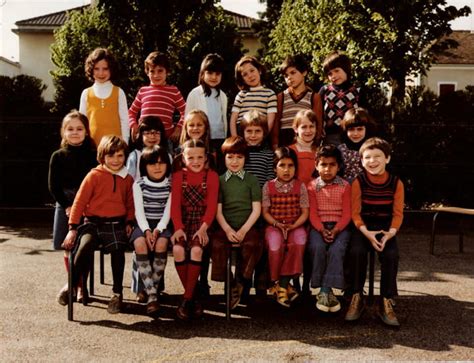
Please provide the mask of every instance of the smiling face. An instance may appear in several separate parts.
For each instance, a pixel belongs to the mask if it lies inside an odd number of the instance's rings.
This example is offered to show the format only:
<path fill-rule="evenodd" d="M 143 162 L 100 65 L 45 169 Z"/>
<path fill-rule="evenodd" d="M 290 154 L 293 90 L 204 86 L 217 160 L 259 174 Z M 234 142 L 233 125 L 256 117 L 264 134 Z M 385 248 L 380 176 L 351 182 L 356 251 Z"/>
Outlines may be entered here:
<path fill-rule="evenodd" d="M 278 179 L 279 180 L 286 183 L 291 181 L 294 178 L 296 169 L 294 161 L 290 158 L 283 158 L 278 161 L 278 162 L 275 168 L 275 172 Z"/>
<path fill-rule="evenodd" d="M 302 141 L 307 142 L 312 142 L 314 138 L 316 135 L 316 125 L 312 122 L 307 117 L 303 117 L 296 128 L 294 128 L 295 133 Z"/>
<path fill-rule="evenodd" d="M 102 59 L 94 64 L 93 71 L 93 77 L 96 83 L 104 83 L 108 81 L 110 79 L 111 75 L 110 69 L 108 63 L 105 59 Z"/>
<path fill-rule="evenodd" d="M 339 165 L 337 161 L 336 157 L 329 157 L 321 156 L 316 162 L 315 166 L 322 180 L 327 183 L 333 181 L 337 175 L 339 169 Z"/>
<path fill-rule="evenodd" d="M 236 153 L 227 153 L 225 156 L 225 164 L 228 170 L 234 173 L 238 172 L 243 169 L 245 162 L 245 155 Z"/>
<path fill-rule="evenodd" d="M 158 160 L 156 163 L 152 164 L 147 164 L 146 167 L 147 174 L 148 178 L 152 181 L 159 181 L 165 176 L 167 169 L 167 165 L 166 163 L 161 161 L 162 160 Z"/>
<path fill-rule="evenodd" d="M 205 123 L 202 119 L 202 118 L 197 115 L 194 115 L 191 120 L 189 120 L 186 124 L 186 130 L 187 134 L 190 138 L 195 140 L 202 139 L 205 133 L 205 129 L 206 127 Z"/>
<path fill-rule="evenodd" d="M 113 154 L 106 154 L 104 159 L 104 163 L 107 168 L 114 172 L 118 172 L 119 171 L 123 168 L 125 161 L 125 154 L 123 150 L 119 150 Z"/>
<path fill-rule="evenodd" d="M 185 165 L 188 170 L 195 172 L 199 172 L 203 170 L 207 159 L 206 156 L 206 152 L 205 148 L 197 147 L 187 147 L 183 152 L 183 160 Z"/>
<path fill-rule="evenodd" d="M 264 138 L 264 132 L 262 127 L 258 126 L 247 126 L 244 131 L 244 138 L 246 142 L 249 146 L 257 146 L 261 144 Z"/>
<path fill-rule="evenodd" d="M 368 149 L 364 150 L 362 157 L 362 165 L 365 170 L 370 174 L 375 176 L 384 174 L 386 169 L 386 165 L 390 162 L 390 156 L 386 157 L 383 151 L 377 148 L 372 149 Z"/>
<path fill-rule="evenodd" d="M 147 75 L 150 81 L 151 85 L 161 86 L 166 85 L 167 71 L 164 67 L 157 65 L 150 67 L 147 73 Z"/>
<path fill-rule="evenodd" d="M 288 87 L 292 88 L 292 89 L 296 90 L 304 86 L 305 82 L 305 77 L 308 73 L 306 71 L 302 73 L 295 67 L 289 67 L 285 70 L 284 77 L 285 81 Z"/>
<path fill-rule="evenodd" d="M 153 129 L 151 130 L 147 130 L 142 132 L 142 137 L 143 145 L 146 147 L 151 147 L 155 145 L 159 145 L 161 140 L 161 132 Z"/>
<path fill-rule="evenodd" d="M 221 83 L 222 79 L 222 74 L 221 72 L 209 71 L 205 70 L 203 76 L 203 80 L 209 87 L 214 88 L 216 87 Z"/>
<path fill-rule="evenodd" d="M 260 72 L 252 63 L 248 62 L 245 62 L 241 67 L 241 75 L 243 80 L 247 86 L 252 87 L 256 87 L 261 85 Z"/>
<path fill-rule="evenodd" d="M 332 69 L 328 72 L 327 76 L 330 82 L 331 83 L 335 85 L 340 85 L 346 81 L 347 81 L 348 77 L 346 73 L 342 68 L 338 67 Z"/>
<path fill-rule="evenodd" d="M 84 141 L 86 136 L 86 129 L 83 123 L 77 118 L 72 118 L 67 124 L 64 128 L 63 133 L 65 139 L 68 144 L 73 146 L 77 146 L 81 145 Z"/>
<path fill-rule="evenodd" d="M 353 127 L 349 127 L 347 130 L 347 137 L 354 143 L 358 143 L 362 141 L 365 138 L 366 134 L 366 127 L 364 126 L 355 126 Z"/>

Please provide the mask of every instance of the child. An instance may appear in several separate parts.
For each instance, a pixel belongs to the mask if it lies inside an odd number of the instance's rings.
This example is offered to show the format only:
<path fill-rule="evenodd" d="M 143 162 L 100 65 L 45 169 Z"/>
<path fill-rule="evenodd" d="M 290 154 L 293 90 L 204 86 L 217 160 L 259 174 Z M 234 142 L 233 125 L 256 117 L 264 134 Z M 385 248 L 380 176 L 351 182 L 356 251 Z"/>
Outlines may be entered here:
<path fill-rule="evenodd" d="M 380 293 L 382 297 L 381 319 L 386 324 L 393 326 L 400 326 L 393 308 L 392 300 L 397 294 L 397 278 L 399 254 L 396 239 L 396 235 L 402 223 L 403 217 L 404 195 L 404 186 L 400 179 L 386 171 L 386 167 L 390 160 L 391 147 L 386 141 L 379 138 L 370 138 L 361 146 L 360 153 L 364 170 L 354 181 L 352 185 L 352 219 L 356 228 L 350 243 L 349 255 L 352 278 L 352 301 L 345 317 L 346 321 L 353 321 L 359 319 L 364 307 L 362 298 L 366 275 L 367 263 L 367 254 L 372 248 L 378 253 L 381 267 Z"/>
<path fill-rule="evenodd" d="M 177 317 L 182 320 L 187 320 L 192 316 L 196 318 L 202 316 L 203 312 L 202 306 L 195 296 L 195 289 L 200 273 L 203 250 L 208 245 L 209 241 L 207 230 L 212 223 L 216 214 L 219 183 L 217 172 L 207 168 L 207 155 L 204 141 L 191 139 L 184 143 L 182 154 L 178 156 L 173 167 L 177 169 L 172 175 L 172 194 L 171 215 L 175 230 L 171 240 L 173 244 L 173 252 L 177 272 L 185 290 L 182 301 L 177 310 Z"/>
<path fill-rule="evenodd" d="M 321 88 L 319 92 L 322 99 L 324 111 L 324 128 L 325 134 L 324 143 L 338 145 L 341 141 L 340 135 L 341 131 L 340 124 L 347 110 L 353 108 L 363 106 L 364 102 L 360 87 L 353 84 L 351 80 L 352 73 L 351 62 L 348 56 L 336 51 L 329 54 L 325 59 L 323 63 L 323 72 L 330 82 Z"/>
<path fill-rule="evenodd" d="M 235 67 L 235 76 L 237 85 L 240 90 L 236 97 L 232 108 L 232 112 L 230 122 L 230 127 L 231 135 L 234 136 L 238 135 L 239 124 L 244 114 L 251 109 L 256 109 L 266 116 L 269 132 L 271 131 L 274 123 L 275 115 L 277 111 L 277 102 L 275 92 L 262 85 L 262 79 L 264 75 L 264 67 L 254 56 L 243 56 L 237 63 Z"/>
<path fill-rule="evenodd" d="M 127 109 L 127 101 L 124 91 L 111 82 L 116 74 L 117 63 L 113 55 L 109 50 L 102 48 L 97 48 L 90 53 L 85 63 L 85 71 L 87 78 L 95 83 L 92 86 L 82 91 L 80 102 L 79 111 L 87 116 L 90 122 L 90 128 L 91 136 L 97 146 L 100 142 L 102 137 L 109 134 L 120 136 L 127 142 L 128 142 L 130 132 L 128 124 Z"/>
<path fill-rule="evenodd" d="M 316 138 L 315 142 L 318 146 L 322 138 L 323 131 L 322 124 L 322 107 L 321 96 L 306 85 L 305 78 L 308 73 L 308 65 L 301 55 L 289 56 L 283 61 L 280 67 L 280 71 L 284 78 L 288 88 L 277 95 L 277 114 L 275 120 L 275 124 L 272 131 L 272 144 L 274 149 L 279 146 L 287 146 L 293 143 L 295 134 L 292 125 L 298 111 L 303 110 L 311 110 L 316 114 L 317 122 Z"/>
<path fill-rule="evenodd" d="M 61 245 L 68 232 L 68 220 L 75 195 L 82 181 L 89 171 L 97 165 L 96 156 L 96 151 L 92 140 L 89 134 L 89 125 L 87 117 L 79 112 L 74 110 L 67 114 L 63 119 L 60 133 L 62 138 L 61 143 L 61 148 L 53 153 L 51 156 L 49 167 L 48 184 L 49 190 L 56 202 L 54 218 L 53 233 L 53 248 L 57 250 L 61 249 Z M 62 305 L 67 305 L 68 302 L 67 283 L 57 296 L 57 301 Z M 64 257 L 64 261 L 67 271 L 68 269 L 69 254 L 65 250 Z"/>
<path fill-rule="evenodd" d="M 275 293 L 277 302 L 283 306 L 290 307 L 290 302 L 297 298 L 298 294 L 289 283 L 290 279 L 299 277 L 302 271 L 302 265 L 307 235 L 304 224 L 308 217 L 309 211 L 309 204 L 307 192 L 305 185 L 295 178 L 297 167 L 297 157 L 295 152 L 287 147 L 276 148 L 273 164 L 276 174 L 276 179 L 266 182 L 262 192 L 263 196 L 262 200 L 263 216 L 269 225 L 265 230 L 265 239 L 268 252 L 268 258 L 270 270 L 270 278 L 274 285 L 273 289 Z"/>
<path fill-rule="evenodd" d="M 343 176 L 347 181 L 352 182 L 363 170 L 359 150 L 361 146 L 373 133 L 375 126 L 366 109 L 358 107 L 358 108 L 349 109 L 345 114 L 341 123 L 341 127 L 343 132 L 342 137 L 342 142 L 338 147 L 341 152 L 343 160 Z"/>
<path fill-rule="evenodd" d="M 313 174 L 315 170 L 315 165 L 314 161 L 317 148 L 317 142 L 316 138 L 317 134 L 317 116 L 313 111 L 309 110 L 304 111 L 302 110 L 297 113 L 293 123 L 293 129 L 296 136 L 295 141 L 296 142 L 289 147 L 295 151 L 298 158 L 298 163 L 297 178 L 307 185 L 313 178 Z"/>
<path fill-rule="evenodd" d="M 214 53 L 206 55 L 201 64 L 199 75 L 199 86 L 191 90 L 187 98 L 186 103 L 185 115 L 187 116 L 191 111 L 196 109 L 202 111 L 207 115 L 209 122 L 211 150 L 216 150 L 220 155 L 220 147 L 227 135 L 227 95 L 221 90 L 220 86 L 222 79 L 222 75 L 224 68 L 224 59 L 219 55 Z"/>
<path fill-rule="evenodd" d="M 125 251 L 129 245 L 128 241 L 133 227 L 134 214 L 133 193 L 132 189 L 133 179 L 128 173 L 124 166 L 128 150 L 126 142 L 118 136 L 108 135 L 103 137 L 98 147 L 97 159 L 100 165 L 89 172 L 82 183 L 73 203 L 69 219 L 69 231 L 62 246 L 67 250 L 72 250 L 77 240 L 78 248 L 74 263 L 76 273 L 73 277 L 73 286 L 76 286 L 79 277 L 86 273 L 91 265 L 92 255 L 99 246 L 106 252 L 111 254 L 111 260 L 113 280 L 113 294 L 109 302 L 107 311 L 112 314 L 120 312 L 122 302 L 123 276 L 125 261 Z M 78 228 L 82 216 L 85 216 L 85 224 Z"/>
<path fill-rule="evenodd" d="M 137 224 L 131 237 L 134 245 L 139 273 L 147 294 L 147 314 L 155 314 L 159 308 L 158 296 L 160 283 L 163 278 L 167 260 L 167 251 L 168 239 L 172 236 L 167 227 L 170 219 L 171 197 L 171 184 L 168 178 L 171 170 L 171 163 L 166 148 L 162 146 L 155 145 L 144 150 L 140 158 L 140 172 L 142 177 L 134 183 L 133 190 L 135 213 Z M 153 253 L 152 263 L 149 257 L 149 252 Z"/>
<path fill-rule="evenodd" d="M 152 52 L 147 57 L 145 61 L 145 71 L 150 81 L 150 85 L 140 88 L 131 106 L 128 111 L 129 122 L 133 137 L 136 138 L 138 131 L 138 126 L 137 117 L 140 112 L 140 118 L 147 116 L 158 116 L 161 120 L 165 128 L 165 135 L 167 139 L 171 139 L 174 143 L 178 142 L 184 117 L 185 106 L 185 102 L 179 90 L 176 86 L 166 85 L 167 76 L 170 71 L 170 64 L 166 55 L 158 52 Z M 173 114 L 176 110 L 180 113 L 180 119 L 175 127 L 173 123 Z"/>
<path fill-rule="evenodd" d="M 232 283 L 231 310 L 239 304 L 244 286 L 250 286 L 250 280 L 253 274 L 255 266 L 261 257 L 263 246 L 260 237 L 260 232 L 254 226 L 260 215 L 261 209 L 261 190 L 256 177 L 244 170 L 247 147 L 245 140 L 238 136 L 231 136 L 224 141 L 222 148 L 227 169 L 226 173 L 219 177 L 220 186 L 219 193 L 219 199 L 216 218 L 221 228 L 213 235 L 212 252 L 212 269 L 211 278 L 216 281 L 225 281 L 226 273 L 226 262 L 230 253 L 230 244 L 237 244 L 240 248 L 235 278 Z"/>
<path fill-rule="evenodd" d="M 333 292 L 332 288 L 344 289 L 344 281 L 343 262 L 350 235 L 348 225 L 351 219 L 351 188 L 349 183 L 337 175 L 342 164 L 341 152 L 333 145 L 325 145 L 318 150 L 316 158 L 316 168 L 320 176 L 311 182 L 308 188 L 310 204 L 310 216 L 311 228 L 308 249 L 312 264 L 311 287 L 320 289 L 317 299 L 316 308 L 324 312 L 336 312 L 340 310 L 340 304 Z"/>

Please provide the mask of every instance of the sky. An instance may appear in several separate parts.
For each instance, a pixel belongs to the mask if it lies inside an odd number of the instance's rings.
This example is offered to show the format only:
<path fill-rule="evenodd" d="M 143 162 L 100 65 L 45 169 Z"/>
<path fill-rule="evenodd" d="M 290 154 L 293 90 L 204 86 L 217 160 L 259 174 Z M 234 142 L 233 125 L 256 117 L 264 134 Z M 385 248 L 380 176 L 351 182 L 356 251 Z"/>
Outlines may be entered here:
<path fill-rule="evenodd" d="M 42 15 L 75 7 L 90 3 L 90 0 L 52 0 L 48 1 L 44 0 L 0 0 L 0 55 L 12 61 L 18 61 L 18 36 L 11 31 L 16 21 Z M 256 18 L 258 18 L 258 13 L 264 10 L 264 5 L 257 0 L 221 0 L 220 4 L 226 9 L 238 13 Z M 469 29 L 474 30 L 474 14 L 469 17 L 457 20 L 453 24 L 453 29 Z M 459 7 L 465 5 L 469 5 L 474 12 L 474 0 L 448 0 L 448 3 Z"/>

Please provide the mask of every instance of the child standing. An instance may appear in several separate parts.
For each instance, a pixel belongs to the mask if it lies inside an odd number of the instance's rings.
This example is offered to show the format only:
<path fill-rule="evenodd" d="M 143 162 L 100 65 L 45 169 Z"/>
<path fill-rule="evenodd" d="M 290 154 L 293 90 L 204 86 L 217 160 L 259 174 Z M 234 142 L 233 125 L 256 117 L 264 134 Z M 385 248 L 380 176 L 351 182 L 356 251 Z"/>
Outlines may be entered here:
<path fill-rule="evenodd" d="M 76 273 L 73 277 L 73 286 L 76 286 L 80 276 L 88 271 L 92 262 L 92 255 L 97 247 L 103 248 L 105 252 L 111 254 L 111 260 L 113 280 L 113 294 L 109 302 L 107 311 L 112 314 L 120 312 L 122 302 L 123 276 L 125 261 L 125 251 L 129 245 L 129 237 L 132 231 L 134 216 L 133 191 L 132 192 L 133 180 L 124 166 L 128 150 L 127 145 L 123 139 L 117 136 L 108 135 L 103 137 L 98 148 L 97 160 L 102 164 L 89 172 L 82 183 L 73 203 L 69 219 L 69 231 L 64 241 L 63 245 L 66 250 L 70 250 L 78 243 L 77 253 L 74 261 Z M 85 218 L 85 223 L 78 229 L 82 216 Z"/>
<path fill-rule="evenodd" d="M 308 65 L 301 55 L 294 56 L 288 56 L 283 62 L 280 67 L 280 71 L 284 78 L 288 88 L 277 95 L 277 112 L 275 120 L 275 124 L 272 131 L 272 144 L 274 149 L 279 146 L 287 146 L 293 143 L 295 135 L 292 125 L 298 111 L 303 110 L 312 110 L 316 115 L 317 121 L 316 138 L 315 142 L 318 146 L 323 134 L 322 119 L 322 107 L 321 96 L 306 85 L 305 80 L 308 73 Z"/>
<path fill-rule="evenodd" d="M 247 147 L 245 140 L 238 136 L 231 136 L 225 140 L 222 146 L 227 171 L 219 177 L 219 198 L 216 218 L 221 228 L 213 235 L 212 252 L 212 268 L 211 279 L 217 281 L 225 281 L 226 273 L 226 262 L 230 253 L 230 244 L 237 244 L 240 248 L 236 271 L 236 275 L 232 283 L 231 310 L 239 304 L 244 286 L 250 286 L 250 280 L 253 274 L 255 266 L 261 257 L 263 246 L 260 239 L 260 233 L 254 226 L 261 213 L 261 190 L 256 177 L 244 170 Z"/>
<path fill-rule="evenodd" d="M 307 236 L 304 224 L 308 217 L 309 211 L 309 204 L 307 191 L 305 185 L 295 178 L 297 167 L 297 157 L 295 152 L 287 147 L 276 148 L 273 164 L 276 174 L 276 179 L 266 182 L 262 191 L 263 196 L 262 201 L 263 217 L 269 225 L 265 230 L 265 239 L 268 252 L 268 258 L 270 270 L 270 275 L 277 302 L 283 306 L 290 307 L 290 302 L 297 298 L 298 294 L 288 281 L 293 278 L 298 278 L 302 271 L 303 257 Z"/>
<path fill-rule="evenodd" d="M 185 102 L 178 87 L 166 84 L 167 76 L 170 71 L 170 64 L 166 55 L 158 52 L 151 52 L 145 60 L 145 71 L 150 81 L 150 85 L 140 88 L 131 106 L 128 111 L 129 122 L 133 137 L 136 138 L 138 131 L 138 113 L 141 119 L 146 116 L 156 116 L 160 118 L 165 128 L 165 136 L 173 142 L 177 143 L 179 139 L 184 118 Z M 176 110 L 180 113 L 180 119 L 175 127 L 173 123 L 173 114 Z"/>
<path fill-rule="evenodd" d="M 336 312 L 340 310 L 340 304 L 333 292 L 332 288 L 344 289 L 344 281 L 343 262 L 350 235 L 348 225 L 351 219 L 351 188 L 349 183 L 337 175 L 342 163 L 341 152 L 333 145 L 325 145 L 318 150 L 316 158 L 316 168 L 320 176 L 312 181 L 308 188 L 310 203 L 310 217 L 311 227 L 308 249 L 312 264 L 311 287 L 320 289 L 317 299 L 316 308 L 324 312 Z"/>
<path fill-rule="evenodd" d="M 207 230 L 212 223 L 216 214 L 219 183 L 217 172 L 206 168 L 207 154 L 203 141 L 191 139 L 184 143 L 181 158 L 175 160 L 177 171 L 173 172 L 172 183 L 172 194 L 171 215 L 175 230 L 171 240 L 173 244 L 173 252 L 177 272 L 185 290 L 182 301 L 177 310 L 178 319 L 187 320 L 192 316 L 196 318 L 202 316 L 203 310 L 201 305 L 195 296 L 195 289 L 200 273 L 203 250 L 208 245 L 209 241 Z"/>
<path fill-rule="evenodd" d="M 155 145 L 144 150 L 140 158 L 140 170 L 142 177 L 133 184 L 133 193 L 137 225 L 132 234 L 131 239 L 134 245 L 139 274 L 144 285 L 147 296 L 147 314 L 155 314 L 159 308 L 158 296 L 160 283 L 163 278 L 167 260 L 167 250 L 168 240 L 171 236 L 171 232 L 167 229 L 170 218 L 171 200 L 171 184 L 168 178 L 171 170 L 171 163 L 166 148 Z M 153 253 L 152 263 L 149 256 L 149 252 Z"/>
<path fill-rule="evenodd" d="M 338 147 L 341 152 L 343 160 L 343 176 L 347 181 L 352 182 L 363 170 L 359 150 L 361 146 L 366 140 L 372 136 L 374 129 L 374 124 L 366 110 L 359 107 L 357 108 L 349 109 L 345 114 L 341 124 L 342 132 L 342 142 Z"/>
<path fill-rule="evenodd" d="M 127 107 L 127 102 L 125 94 L 122 89 L 114 85 L 111 81 L 115 75 L 117 67 L 116 61 L 113 55 L 109 50 L 102 48 L 98 48 L 90 53 L 85 63 L 85 70 L 86 76 L 95 83 L 81 93 L 79 111 L 87 116 L 90 122 L 90 128 L 91 136 L 97 146 L 104 135 L 111 135 L 121 136 L 127 143 L 128 141 L 130 132 L 128 124 Z"/>
<path fill-rule="evenodd" d="M 360 150 L 364 172 L 355 179 L 352 185 L 352 219 L 356 228 L 351 240 L 349 255 L 352 279 L 352 300 L 345 317 L 346 321 L 353 321 L 359 319 L 364 308 L 363 297 L 363 290 L 365 282 L 367 265 L 367 254 L 372 248 L 378 253 L 381 266 L 380 292 L 382 299 L 381 318 L 384 323 L 391 326 L 400 326 L 394 310 L 392 299 L 398 294 L 396 276 L 397 278 L 399 255 L 396 235 L 402 223 L 403 218 L 404 192 L 403 184 L 399 178 L 387 172 L 386 167 L 390 160 L 391 147 L 386 141 L 379 138 L 370 138 L 362 146 Z"/>
<path fill-rule="evenodd" d="M 351 61 L 348 56 L 336 51 L 329 54 L 325 59 L 323 63 L 323 68 L 324 74 L 330 82 L 322 87 L 319 92 L 322 99 L 324 111 L 324 128 L 325 134 L 324 143 L 338 145 L 341 141 L 340 135 L 341 131 L 340 124 L 346 111 L 352 108 L 363 106 L 364 102 L 361 92 L 361 88 L 352 83 L 351 79 L 352 73 Z"/>
<path fill-rule="evenodd" d="M 77 111 L 72 111 L 64 117 L 61 127 L 61 147 L 51 155 L 49 167 L 48 184 L 49 190 L 56 202 L 55 209 L 53 231 L 53 248 L 59 251 L 68 231 L 68 220 L 75 195 L 82 181 L 89 171 L 97 165 L 96 156 L 96 151 L 92 140 L 89 135 L 89 124 L 86 116 Z M 67 305 L 67 284 L 60 292 L 57 297 L 57 301 L 62 305 Z M 67 271 L 68 269 L 69 254 L 65 250 L 64 257 L 64 261 Z"/>
<path fill-rule="evenodd" d="M 272 129 L 277 111 L 277 100 L 274 91 L 262 85 L 262 79 L 264 75 L 264 67 L 254 56 L 243 56 L 237 63 L 235 67 L 235 76 L 237 85 L 240 90 L 235 99 L 232 109 L 230 124 L 230 131 L 232 136 L 237 136 L 239 129 L 239 125 L 244 114 L 251 109 L 256 109 L 266 117 L 269 133 Z"/>

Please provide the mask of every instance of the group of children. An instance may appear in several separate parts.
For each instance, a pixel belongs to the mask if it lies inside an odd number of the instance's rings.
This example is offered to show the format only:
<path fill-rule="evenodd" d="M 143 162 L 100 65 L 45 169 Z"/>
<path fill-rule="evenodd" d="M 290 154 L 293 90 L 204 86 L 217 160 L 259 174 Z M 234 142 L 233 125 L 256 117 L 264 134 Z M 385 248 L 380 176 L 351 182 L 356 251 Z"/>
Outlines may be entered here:
<path fill-rule="evenodd" d="M 391 153 L 389 143 L 374 136 L 374 125 L 365 109 L 360 107 L 361 91 L 350 82 L 351 66 L 348 57 L 335 51 L 324 61 L 324 71 L 330 82 L 315 93 L 305 83 L 308 67 L 301 56 L 287 57 L 280 68 L 289 88 L 277 95 L 262 84 L 265 69 L 255 57 L 245 56 L 235 66 L 235 77 L 239 89 L 227 124 L 227 97 L 220 87 L 225 61 L 217 54 L 207 54 L 201 65 L 198 87 L 192 90 L 185 101 L 178 89 L 166 83 L 170 67 L 167 56 L 155 51 L 145 59 L 145 70 L 151 84 L 141 88 L 128 111 L 123 91 L 111 83 L 116 61 L 107 49 L 96 49 L 88 57 L 85 68 L 94 85 L 81 93 L 80 112 L 73 111 L 63 119 L 61 149 L 52 154 L 49 177 L 50 190 L 57 202 L 53 236 L 55 249 L 64 248 L 67 268 L 69 251 L 75 247 L 73 286 L 65 285 L 58 294 L 58 303 L 67 305 L 69 288 L 74 288 L 76 299 L 85 298 L 80 277 L 88 272 L 94 249 L 101 248 L 112 256 L 113 293 L 108 306 L 108 313 L 119 313 L 121 308 L 126 250 L 134 249 L 134 290 L 139 301 L 146 303 L 148 315 L 157 315 L 167 259 L 168 245 L 171 241 L 176 270 L 185 291 L 176 316 L 183 321 L 203 315 L 202 296 L 210 291 L 207 279 L 211 259 L 211 280 L 225 281 L 227 259 L 233 246 L 239 250 L 235 276 L 231 280 L 231 309 L 237 307 L 253 285 L 258 296 L 266 296 L 268 290 L 280 306 L 288 307 L 301 294 L 311 295 L 309 287 L 318 288 L 316 308 L 325 312 L 337 312 L 342 307 L 332 288 L 344 290 L 352 299 L 345 320 L 358 320 L 364 308 L 363 297 L 368 249 L 378 251 L 382 267 L 381 288 L 381 318 L 387 325 L 399 325 L 393 309 L 393 298 L 397 293 L 398 248 L 395 237 L 403 219 L 403 183 L 385 170 Z M 130 154 L 127 143 L 129 134 L 136 147 Z M 180 114 L 176 124 L 172 116 Z M 97 148 L 97 167 L 95 160 L 95 144 Z M 303 272 L 303 286 L 298 280 Z"/>

